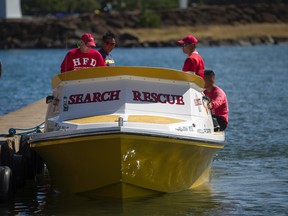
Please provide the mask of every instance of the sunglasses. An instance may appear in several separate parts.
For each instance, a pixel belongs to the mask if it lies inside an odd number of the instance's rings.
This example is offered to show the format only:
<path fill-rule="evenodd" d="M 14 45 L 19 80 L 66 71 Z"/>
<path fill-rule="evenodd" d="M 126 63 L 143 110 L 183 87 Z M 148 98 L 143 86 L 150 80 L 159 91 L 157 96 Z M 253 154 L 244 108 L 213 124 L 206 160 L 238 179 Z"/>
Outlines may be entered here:
<path fill-rule="evenodd" d="M 181 46 L 184 47 L 191 44 L 192 43 L 185 43 Z"/>

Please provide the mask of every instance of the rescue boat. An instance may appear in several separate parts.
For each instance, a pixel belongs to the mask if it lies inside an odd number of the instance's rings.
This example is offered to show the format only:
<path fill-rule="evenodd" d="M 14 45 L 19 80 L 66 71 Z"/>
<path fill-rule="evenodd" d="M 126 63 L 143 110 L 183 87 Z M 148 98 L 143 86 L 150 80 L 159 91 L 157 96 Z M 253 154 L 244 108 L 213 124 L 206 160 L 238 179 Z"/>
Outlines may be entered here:
<path fill-rule="evenodd" d="M 225 145 L 225 132 L 215 132 L 211 114 L 207 106 L 208 100 L 203 93 L 204 80 L 193 74 L 165 68 L 137 67 L 117 67 L 99 67 L 76 70 L 56 75 L 52 81 L 53 95 L 47 97 L 48 106 L 44 132 L 31 135 L 30 142 L 32 147 L 40 154 L 48 168 L 52 183 L 55 187 L 64 192 L 80 194 L 90 197 L 102 196 L 120 198 L 127 198 L 145 196 L 160 193 L 171 193 L 195 188 L 204 183 L 209 182 L 209 175 L 215 153 Z"/>

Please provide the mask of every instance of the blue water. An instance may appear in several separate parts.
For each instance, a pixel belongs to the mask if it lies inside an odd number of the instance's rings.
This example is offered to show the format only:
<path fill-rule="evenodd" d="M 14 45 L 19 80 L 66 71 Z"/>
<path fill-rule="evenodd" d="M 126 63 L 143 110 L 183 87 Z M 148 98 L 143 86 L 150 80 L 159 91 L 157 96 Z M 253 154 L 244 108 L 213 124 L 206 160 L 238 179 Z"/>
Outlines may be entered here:
<path fill-rule="evenodd" d="M 49 215 L 174 215 L 267 215 L 288 215 L 288 117 L 287 113 L 288 99 L 286 92 L 288 69 L 288 45 L 276 45 L 278 46 L 216 47 L 200 47 L 198 50 L 205 60 L 206 68 L 213 69 L 216 73 L 216 82 L 227 94 L 230 110 L 229 123 L 227 131 L 227 146 L 217 154 L 213 163 L 211 183 L 195 191 L 189 191 L 122 202 L 113 200 L 91 200 L 77 196 L 68 196 L 55 191 L 50 184 L 49 178 L 37 179 L 37 184 L 33 183 L 27 184 L 25 190 L 19 191 L 12 202 L 0 205 L 0 215 L 10 214 L 28 215 L 32 214 Z M 0 51 L 0 56 L 3 66 L 0 94 L 0 116 L 29 104 L 51 93 L 51 78 L 58 73 L 60 64 L 67 50 L 59 50 L 24 50 Z M 112 52 L 118 65 L 164 67 L 168 68 L 181 69 L 185 57 L 180 48 L 135 48 L 131 49 L 117 48 Z"/>

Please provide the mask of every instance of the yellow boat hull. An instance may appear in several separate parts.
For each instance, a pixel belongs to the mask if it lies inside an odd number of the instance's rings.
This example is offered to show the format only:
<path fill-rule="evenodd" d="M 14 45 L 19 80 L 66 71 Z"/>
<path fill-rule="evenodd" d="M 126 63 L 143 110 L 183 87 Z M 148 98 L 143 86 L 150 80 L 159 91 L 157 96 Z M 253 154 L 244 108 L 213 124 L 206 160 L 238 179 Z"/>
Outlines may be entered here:
<path fill-rule="evenodd" d="M 149 136 L 120 133 L 108 134 L 89 135 L 50 140 L 41 140 L 37 141 L 31 145 L 43 158 L 48 168 L 54 185 L 62 191 L 72 193 L 79 193 L 90 197 L 101 196 L 105 196 L 119 198 L 126 198 L 144 196 L 162 192 L 167 193 L 180 191 L 196 187 L 208 181 L 209 181 L 209 173 L 213 157 L 217 150 L 224 147 L 224 145 L 198 141 L 177 139 L 165 137 Z"/>
<path fill-rule="evenodd" d="M 114 67 L 99 67 L 83 69 L 59 74 L 52 79 L 53 95 L 46 100 L 49 104 L 47 112 L 44 133 L 31 135 L 31 146 L 41 155 L 48 167 L 54 185 L 62 191 L 81 194 L 92 197 L 97 196 L 105 196 L 123 198 L 143 196 L 158 193 L 169 193 L 176 192 L 199 186 L 209 180 L 209 173 L 213 157 L 217 150 L 224 147 L 225 134 L 215 132 L 211 114 L 208 108 L 208 99 L 203 95 L 204 80 L 200 77 L 191 73 L 162 68 L 138 67 Z"/>

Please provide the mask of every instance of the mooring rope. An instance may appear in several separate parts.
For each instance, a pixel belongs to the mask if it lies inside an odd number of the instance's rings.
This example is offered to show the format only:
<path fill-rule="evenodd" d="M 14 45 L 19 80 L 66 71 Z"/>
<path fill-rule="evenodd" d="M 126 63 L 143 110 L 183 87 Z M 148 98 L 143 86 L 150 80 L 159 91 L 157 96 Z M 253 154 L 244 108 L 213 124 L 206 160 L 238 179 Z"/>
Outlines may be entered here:
<path fill-rule="evenodd" d="M 42 123 L 34 127 L 30 128 L 11 128 L 8 130 L 8 134 L 0 134 L 0 137 L 10 137 L 16 135 L 27 135 L 33 133 L 39 133 L 43 132 L 40 130 L 44 128 L 44 126 L 45 122 Z M 24 131 L 26 132 L 18 133 L 16 132 L 19 131 Z"/>

